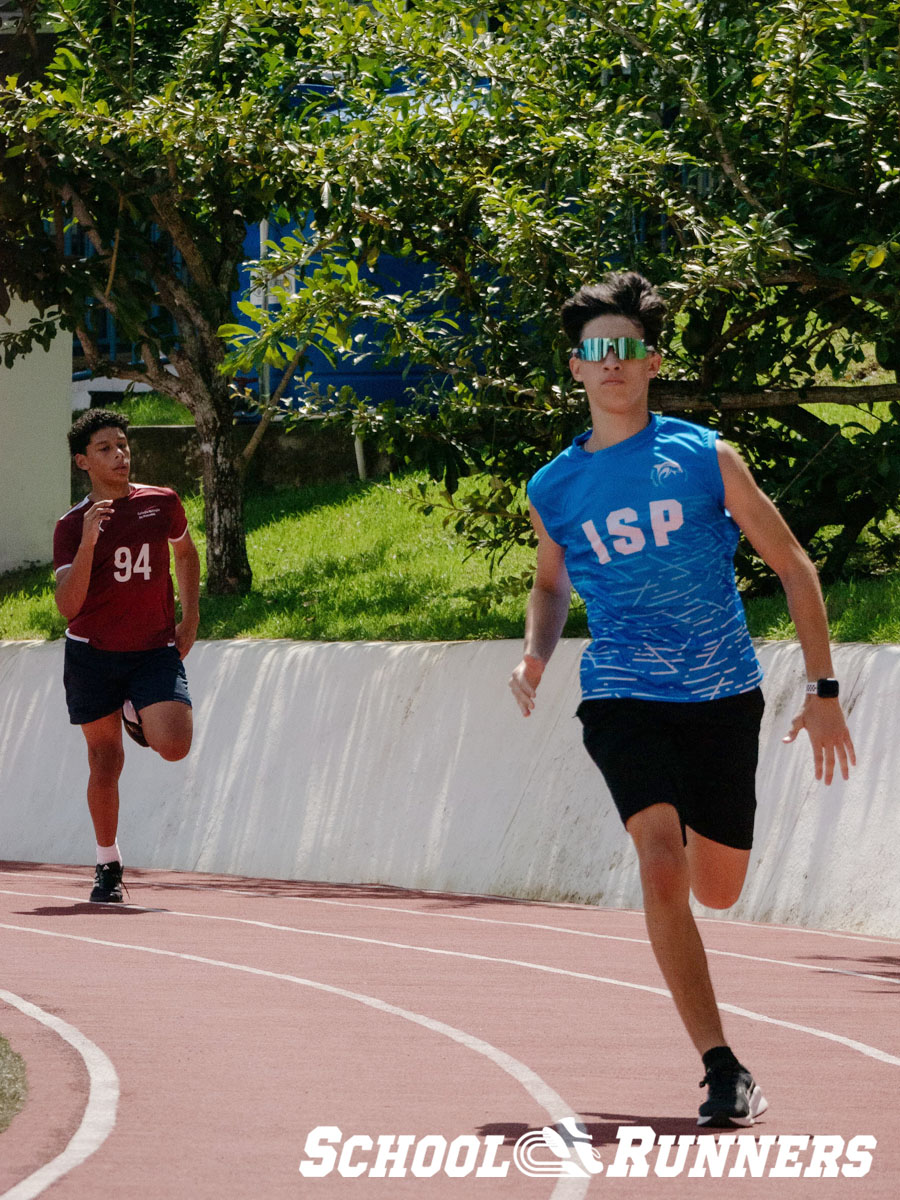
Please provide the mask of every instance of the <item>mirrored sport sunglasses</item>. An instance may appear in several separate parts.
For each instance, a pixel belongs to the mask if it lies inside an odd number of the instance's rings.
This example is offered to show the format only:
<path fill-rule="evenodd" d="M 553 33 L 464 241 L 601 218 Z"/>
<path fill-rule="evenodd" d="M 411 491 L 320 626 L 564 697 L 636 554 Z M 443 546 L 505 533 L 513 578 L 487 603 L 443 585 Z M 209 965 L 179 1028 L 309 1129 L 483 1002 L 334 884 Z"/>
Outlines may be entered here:
<path fill-rule="evenodd" d="M 612 338 L 595 337 L 584 339 L 574 351 L 575 356 L 585 361 L 596 362 L 603 361 L 611 349 L 619 360 L 645 359 L 651 350 L 642 339 L 634 337 L 622 337 Z"/>

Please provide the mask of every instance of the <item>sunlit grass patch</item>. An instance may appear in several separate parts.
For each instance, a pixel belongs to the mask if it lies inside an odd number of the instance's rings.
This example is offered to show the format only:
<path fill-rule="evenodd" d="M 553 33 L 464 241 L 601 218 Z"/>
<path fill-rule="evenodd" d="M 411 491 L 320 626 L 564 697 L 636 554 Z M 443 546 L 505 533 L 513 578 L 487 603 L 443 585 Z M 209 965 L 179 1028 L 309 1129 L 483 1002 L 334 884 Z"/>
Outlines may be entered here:
<path fill-rule="evenodd" d="M 0 1134 L 7 1128 L 15 1115 L 23 1108 L 27 1093 L 27 1080 L 24 1060 L 21 1055 L 14 1052 L 7 1041 L 0 1035 Z"/>
<path fill-rule="evenodd" d="M 172 398 L 157 392 L 135 393 L 129 396 L 123 394 L 111 393 L 101 406 L 109 410 L 123 413 L 128 417 L 130 424 L 135 426 L 154 425 L 194 425 L 194 419 L 190 411 L 183 405 Z"/>
<path fill-rule="evenodd" d="M 248 551 L 254 575 L 253 591 L 245 596 L 202 596 L 200 636 L 204 638 L 282 638 L 306 640 L 461 640 L 523 637 L 526 592 L 502 587 L 503 577 L 531 576 L 535 552 L 525 546 L 512 549 L 493 575 L 481 555 L 467 557 L 465 547 L 442 523 L 440 508 L 426 517 L 409 501 L 415 480 L 334 484 L 248 496 L 245 508 Z M 829 585 L 826 593 L 835 641 L 900 642 L 900 572 Z M 53 639 L 62 635 L 66 626 L 53 601 L 53 572 L 43 565 L 0 576 L 0 637 Z M 795 637 L 782 594 L 747 600 L 748 623 L 754 636 L 778 639 Z M 185 498 L 190 526 L 203 558 L 205 554 L 201 497 Z M 583 605 L 574 603 L 564 635 L 588 636 Z"/>

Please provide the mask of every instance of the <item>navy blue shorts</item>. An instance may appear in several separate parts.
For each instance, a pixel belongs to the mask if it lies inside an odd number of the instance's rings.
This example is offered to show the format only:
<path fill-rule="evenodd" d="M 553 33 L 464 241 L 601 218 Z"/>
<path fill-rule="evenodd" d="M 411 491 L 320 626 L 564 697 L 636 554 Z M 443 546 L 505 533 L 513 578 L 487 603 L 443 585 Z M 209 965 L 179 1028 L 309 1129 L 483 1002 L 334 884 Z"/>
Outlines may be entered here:
<path fill-rule="evenodd" d="M 70 722 L 79 725 L 87 724 L 119 710 L 128 698 L 138 711 L 156 702 L 175 701 L 191 706 L 185 670 L 175 646 L 141 651 L 105 651 L 67 637 L 64 662 L 64 682 Z"/>
<path fill-rule="evenodd" d="M 584 745 L 603 775 L 623 822 L 655 803 L 669 803 L 677 809 L 682 825 L 715 842 L 738 849 L 751 849 L 756 803 L 755 785 L 760 725 L 764 707 L 763 693 L 757 688 L 748 692 L 709 701 L 689 702 L 652 701 L 632 698 L 589 699 L 582 702 L 577 713 L 583 725 Z"/>

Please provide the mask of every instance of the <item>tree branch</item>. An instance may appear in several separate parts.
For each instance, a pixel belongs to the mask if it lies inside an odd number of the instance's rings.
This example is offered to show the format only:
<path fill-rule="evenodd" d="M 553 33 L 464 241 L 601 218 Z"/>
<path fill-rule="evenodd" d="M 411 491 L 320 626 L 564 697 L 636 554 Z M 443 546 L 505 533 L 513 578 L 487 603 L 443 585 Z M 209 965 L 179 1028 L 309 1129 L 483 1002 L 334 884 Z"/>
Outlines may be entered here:
<path fill-rule="evenodd" d="M 151 346 L 145 341 L 141 346 L 141 356 L 144 363 L 144 370 L 130 364 L 122 364 L 102 355 L 94 337 L 82 320 L 76 324 L 75 331 L 81 344 L 85 359 L 94 376 L 122 379 L 127 381 L 141 383 L 184 401 L 191 393 L 179 378 L 166 370 Z"/>
<path fill-rule="evenodd" d="M 87 208 L 85 202 L 70 184 L 65 184 L 60 190 L 60 196 L 64 203 L 70 203 L 74 214 L 85 235 L 91 243 L 98 255 L 104 256 L 108 253 L 102 242 L 94 220 Z M 49 173 L 49 165 L 41 159 L 41 166 Z"/>
<path fill-rule="evenodd" d="M 198 307 L 184 283 L 167 267 L 171 264 L 162 265 L 158 257 L 144 252 L 142 260 L 166 308 L 174 314 L 181 311 L 198 331 L 209 328 L 209 320 Z"/>
<path fill-rule="evenodd" d="M 849 386 L 817 386 L 804 389 L 766 389 L 749 392 L 712 392 L 699 388 L 694 382 L 659 380 L 651 382 L 649 394 L 650 407 L 664 412 L 690 410 L 706 411 L 767 409 L 787 405 L 814 403 L 827 403 L 843 405 L 855 405 L 885 402 L 900 402 L 900 384 Z"/>
<path fill-rule="evenodd" d="M 283 374 L 275 391 L 272 395 L 253 434 L 239 456 L 242 471 L 246 469 L 272 419 L 278 411 L 280 402 L 289 383 L 305 351 L 305 346 L 300 346 L 296 351 L 290 363 Z"/>
<path fill-rule="evenodd" d="M 200 287 L 211 289 L 214 283 L 202 254 L 196 245 L 181 214 L 171 196 L 161 192 L 156 192 L 151 197 L 151 203 L 158 216 L 160 224 L 171 236 L 174 244 L 182 255 L 191 275 Z"/>
<path fill-rule="evenodd" d="M 121 228 L 120 223 L 124 205 L 124 196 L 120 194 L 119 215 L 114 242 L 112 250 L 108 279 L 104 293 L 104 297 L 108 299 L 111 292 L 115 276 L 121 236 Z"/>
<path fill-rule="evenodd" d="M 75 329 L 86 360 L 94 376 L 116 378 L 134 382 L 144 383 L 151 387 L 155 385 L 150 373 L 142 371 L 135 367 L 123 365 L 107 358 L 101 353 L 95 338 L 82 320 L 76 324 Z"/>

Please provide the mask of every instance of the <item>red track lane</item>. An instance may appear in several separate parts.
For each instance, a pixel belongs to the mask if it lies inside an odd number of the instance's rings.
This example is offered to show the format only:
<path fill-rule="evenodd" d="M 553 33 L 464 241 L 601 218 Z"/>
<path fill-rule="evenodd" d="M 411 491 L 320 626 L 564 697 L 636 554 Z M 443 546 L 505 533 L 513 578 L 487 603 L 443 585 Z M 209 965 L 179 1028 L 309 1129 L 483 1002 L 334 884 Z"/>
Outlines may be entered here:
<path fill-rule="evenodd" d="M 698 1197 L 723 1189 L 750 1200 L 895 1198 L 900 1180 L 900 1021 L 900 942 L 723 921 L 701 924 L 719 997 L 731 1043 L 761 1081 L 771 1107 L 751 1133 L 877 1138 L 870 1171 L 862 1177 L 692 1178 L 686 1169 L 676 1177 L 608 1178 L 621 1126 L 650 1126 L 657 1135 L 695 1135 L 701 1068 L 662 987 L 639 913 L 359 886 L 272 881 L 127 870 L 131 904 L 120 908 L 86 904 L 91 872 L 85 868 L 0 863 L 0 988 L 62 1019 L 109 1056 L 121 1088 L 113 1130 L 88 1158 L 41 1193 L 53 1200 L 90 1200 L 110 1193 L 128 1200 L 287 1200 L 294 1197 L 548 1197 Z M 24 1110 L 0 1137 L 0 1197 L 63 1150 L 82 1119 L 89 1093 L 90 1073 L 71 1045 L 18 1009 L 0 1001 L 0 1033 L 26 1058 L 31 1092 Z M 507 1177 L 355 1178 L 303 1178 L 298 1169 L 310 1131 L 329 1124 L 349 1135 L 504 1136 L 496 1161 L 511 1163 Z M 585 1122 L 605 1165 L 604 1173 L 590 1180 L 531 1179 L 511 1162 L 516 1139 L 559 1118 L 559 1105 Z M 811 1161 L 809 1148 L 797 1154 L 801 1170 Z M 375 1151 L 352 1160 L 374 1162 Z"/>

